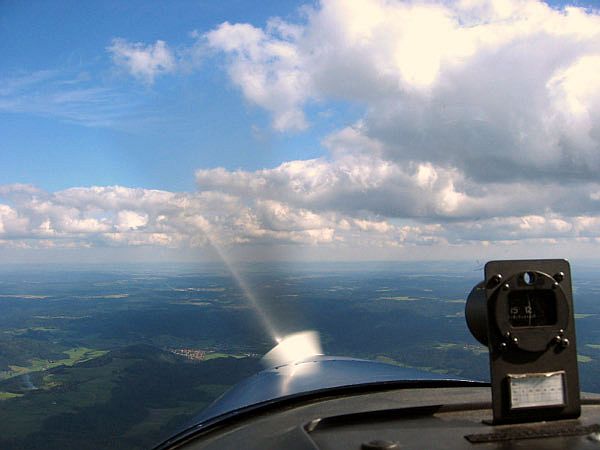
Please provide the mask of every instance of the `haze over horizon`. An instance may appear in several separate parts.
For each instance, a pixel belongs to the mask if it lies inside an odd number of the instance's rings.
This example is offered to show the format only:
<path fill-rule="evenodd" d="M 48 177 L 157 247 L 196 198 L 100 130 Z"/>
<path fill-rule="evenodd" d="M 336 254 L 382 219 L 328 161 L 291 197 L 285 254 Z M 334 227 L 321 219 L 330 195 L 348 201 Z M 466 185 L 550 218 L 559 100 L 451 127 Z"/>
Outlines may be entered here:
<path fill-rule="evenodd" d="M 481 260 L 524 257 L 594 258 L 600 249 L 600 14 L 597 3 L 525 0 L 397 1 L 351 1 L 343 0 L 264 2 L 258 5 L 235 2 L 105 2 L 90 4 L 64 0 L 60 2 L 4 3 L 0 6 L 0 215 L 0 262 L 188 261 L 235 260 Z"/>

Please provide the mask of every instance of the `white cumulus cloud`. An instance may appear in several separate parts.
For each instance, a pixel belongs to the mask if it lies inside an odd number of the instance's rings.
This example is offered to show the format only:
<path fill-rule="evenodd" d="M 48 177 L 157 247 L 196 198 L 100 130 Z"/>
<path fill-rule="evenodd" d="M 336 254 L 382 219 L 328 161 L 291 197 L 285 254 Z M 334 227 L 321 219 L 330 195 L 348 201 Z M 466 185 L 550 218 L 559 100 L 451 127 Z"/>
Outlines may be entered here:
<path fill-rule="evenodd" d="M 359 133 L 380 147 L 386 159 L 403 162 L 417 161 L 458 168 L 467 176 L 480 181 L 510 178 L 594 177 L 600 168 L 598 156 L 599 134 L 598 59 L 600 55 L 600 14 L 573 7 L 557 10 L 540 1 L 530 0 L 431 2 L 325 0 L 313 9 L 309 9 L 304 22 L 296 24 L 273 20 L 264 28 L 243 24 L 224 23 L 206 35 L 209 45 L 227 55 L 230 76 L 248 99 L 272 113 L 274 126 L 281 130 L 306 127 L 305 106 L 310 103 L 341 99 L 360 103 L 366 108 Z M 289 117 L 302 118 L 290 122 Z"/>
<path fill-rule="evenodd" d="M 273 19 L 263 28 L 247 24 L 225 23 L 205 35 L 210 45 L 226 54 L 230 77 L 248 100 L 271 112 L 275 129 L 298 129 L 278 122 L 290 111 L 303 115 L 302 127 L 310 121 L 308 105 L 344 100 L 364 106 L 362 119 L 330 134 L 322 141 L 328 152 L 323 158 L 285 162 L 277 167 L 255 171 L 200 169 L 196 174 L 199 188 L 247 198 L 258 198 L 321 214 L 341 214 L 356 226 L 366 221 L 411 221 L 421 226 L 437 225 L 436 237 L 451 242 L 533 239 L 583 239 L 594 234 L 594 227 L 581 225 L 599 213 L 600 161 L 600 15 L 597 11 L 568 6 L 559 10 L 537 0 L 468 0 L 449 2 L 375 0 L 371 1 L 324 0 L 314 7 L 305 9 L 305 18 L 296 24 Z M 296 80 L 282 91 L 277 80 Z"/>
<path fill-rule="evenodd" d="M 242 90 L 246 98 L 273 113 L 273 127 L 279 130 L 300 130 L 308 127 L 302 107 L 310 80 L 303 67 L 304 62 L 295 42 L 298 29 L 290 25 L 277 21 L 272 21 L 265 31 L 248 24 L 232 24 L 225 22 L 216 29 L 206 34 L 207 43 L 211 48 L 225 51 L 231 55 L 229 73 L 232 79 Z"/>
<path fill-rule="evenodd" d="M 151 85 L 157 76 L 174 71 L 176 67 L 176 63 L 175 56 L 164 41 L 158 40 L 153 44 L 146 45 L 142 43 L 132 43 L 120 38 L 115 38 L 107 49 L 112 54 L 113 62 L 118 66 L 123 68 L 133 76 Z"/>

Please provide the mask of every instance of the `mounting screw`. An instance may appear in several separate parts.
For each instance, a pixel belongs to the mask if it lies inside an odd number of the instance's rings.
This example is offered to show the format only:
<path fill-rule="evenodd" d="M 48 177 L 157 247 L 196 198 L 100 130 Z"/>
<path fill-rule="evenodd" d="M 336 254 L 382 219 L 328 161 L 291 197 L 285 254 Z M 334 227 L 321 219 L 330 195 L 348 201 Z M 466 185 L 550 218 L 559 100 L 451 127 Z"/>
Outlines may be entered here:
<path fill-rule="evenodd" d="M 512 344 L 516 346 L 518 346 L 519 342 L 518 338 L 517 337 L 513 337 L 512 340 Z"/>
<path fill-rule="evenodd" d="M 508 350 L 508 344 L 505 342 L 501 342 L 499 346 L 500 351 L 504 352 Z"/>
<path fill-rule="evenodd" d="M 495 285 L 499 284 L 502 280 L 502 278 L 503 278 L 501 274 L 495 274 L 490 280 L 493 285 Z"/>
<path fill-rule="evenodd" d="M 553 277 L 558 283 L 562 282 L 564 280 L 565 274 L 562 272 L 557 272 Z"/>
<path fill-rule="evenodd" d="M 558 282 L 554 282 L 552 285 L 553 290 L 554 289 L 557 289 L 559 287 L 559 283 Z"/>
<path fill-rule="evenodd" d="M 557 344 L 561 343 L 562 339 L 562 336 L 561 335 L 556 335 L 553 339 L 553 341 L 556 345 Z"/>
<path fill-rule="evenodd" d="M 569 339 L 565 338 L 562 338 L 561 341 L 560 345 L 564 348 L 568 347 L 570 344 L 570 343 Z"/>
<path fill-rule="evenodd" d="M 385 440 L 374 440 L 369 442 L 361 444 L 361 449 L 366 450 L 389 450 L 396 449 L 400 448 L 398 442 Z"/>
<path fill-rule="evenodd" d="M 510 289 L 510 285 L 507 283 L 505 283 L 502 287 L 505 291 Z"/>

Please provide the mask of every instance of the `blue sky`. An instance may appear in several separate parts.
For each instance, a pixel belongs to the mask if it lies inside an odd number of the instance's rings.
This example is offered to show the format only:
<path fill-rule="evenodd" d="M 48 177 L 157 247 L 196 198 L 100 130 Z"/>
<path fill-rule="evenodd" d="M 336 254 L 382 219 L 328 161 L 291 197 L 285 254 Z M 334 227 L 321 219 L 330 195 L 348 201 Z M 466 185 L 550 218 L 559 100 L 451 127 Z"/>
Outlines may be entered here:
<path fill-rule="evenodd" d="M 1 76 L 18 83 L 39 75 L 41 80 L 26 85 L 15 94 L 31 95 L 42 103 L 31 111 L 22 112 L 3 107 L 0 118 L 0 178 L 3 183 L 31 183 L 51 191 L 77 186 L 114 184 L 176 190 L 194 190 L 194 169 L 199 167 L 256 168 L 273 166 L 285 160 L 320 155 L 319 135 L 323 135 L 322 127 L 289 136 L 270 131 L 268 118 L 263 111 L 246 103 L 224 75 L 221 61 L 207 59 L 195 73 L 162 79 L 151 86 L 141 85 L 126 75 L 115 71 L 107 48 L 116 37 L 135 42 L 153 42 L 158 39 L 168 41 L 173 47 L 193 45 L 192 31 L 206 32 L 225 21 L 253 23 L 260 27 L 272 16 L 295 17 L 300 2 L 282 1 L 253 3 L 244 1 L 112 2 L 9 2 L 0 4 Z M 79 117 L 65 117 L 64 106 L 42 104 L 51 100 L 43 98 L 82 89 L 97 89 L 103 91 L 91 93 L 86 103 L 77 106 L 72 114 Z M 111 123 L 95 124 L 109 118 Z M 100 101 L 104 110 L 97 110 Z"/>
<path fill-rule="evenodd" d="M 176 259 L 192 247 L 194 259 L 217 245 L 242 258 L 376 259 L 471 257 L 570 251 L 574 256 L 596 254 L 600 240 L 600 104 L 597 72 L 600 68 L 600 18 L 598 1 L 474 0 L 429 2 L 331 0 L 315 1 L 182 1 L 22 2 L 0 1 L 0 242 L 5 258 L 60 255 L 130 255 L 158 250 Z"/>

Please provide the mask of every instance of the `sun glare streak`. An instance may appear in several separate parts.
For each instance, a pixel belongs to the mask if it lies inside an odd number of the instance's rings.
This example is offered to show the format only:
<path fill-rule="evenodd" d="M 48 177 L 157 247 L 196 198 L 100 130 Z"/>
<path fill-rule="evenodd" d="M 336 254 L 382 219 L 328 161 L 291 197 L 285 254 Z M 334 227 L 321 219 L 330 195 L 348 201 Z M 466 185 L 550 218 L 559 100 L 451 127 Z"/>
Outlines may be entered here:
<path fill-rule="evenodd" d="M 281 340 L 270 318 L 248 285 L 245 280 L 237 270 L 213 237 L 211 233 L 204 227 L 204 232 L 207 239 L 231 275 L 249 303 L 254 310 L 261 321 L 264 328 L 275 342 L 279 343 Z"/>

